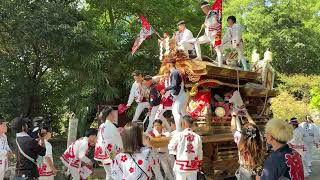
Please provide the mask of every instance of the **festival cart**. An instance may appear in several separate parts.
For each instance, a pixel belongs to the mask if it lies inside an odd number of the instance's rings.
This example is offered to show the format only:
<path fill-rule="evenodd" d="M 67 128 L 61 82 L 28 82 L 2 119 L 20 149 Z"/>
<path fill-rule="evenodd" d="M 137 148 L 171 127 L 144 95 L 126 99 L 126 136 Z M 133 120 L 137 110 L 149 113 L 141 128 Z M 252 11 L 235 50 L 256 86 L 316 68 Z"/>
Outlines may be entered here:
<path fill-rule="evenodd" d="M 202 61 L 190 60 L 181 53 L 178 52 L 170 57 L 176 59 L 176 67 L 184 75 L 185 86 L 190 96 L 190 98 L 187 109 L 188 113 L 196 120 L 194 131 L 198 133 L 202 137 L 204 158 L 203 161 L 203 170 L 209 179 L 221 179 L 233 177 L 238 167 L 238 154 L 237 147 L 234 141 L 232 133 L 230 130 L 231 114 L 231 105 L 228 100 L 234 91 L 239 91 L 243 101 L 248 111 L 262 132 L 266 123 L 272 116 L 272 112 L 270 108 L 270 98 L 276 97 L 276 91 L 272 89 L 273 83 L 274 73 L 273 69 L 269 69 L 264 67 L 263 71 L 250 72 L 241 70 L 240 68 L 227 66 L 223 67 L 217 67 L 214 63 L 207 61 Z M 168 138 L 157 138 L 151 139 L 151 143 L 155 146 L 165 146 L 170 142 Z M 160 70 L 160 74 L 164 71 L 165 67 L 163 64 Z M 242 121 L 245 122 L 244 118 Z"/>

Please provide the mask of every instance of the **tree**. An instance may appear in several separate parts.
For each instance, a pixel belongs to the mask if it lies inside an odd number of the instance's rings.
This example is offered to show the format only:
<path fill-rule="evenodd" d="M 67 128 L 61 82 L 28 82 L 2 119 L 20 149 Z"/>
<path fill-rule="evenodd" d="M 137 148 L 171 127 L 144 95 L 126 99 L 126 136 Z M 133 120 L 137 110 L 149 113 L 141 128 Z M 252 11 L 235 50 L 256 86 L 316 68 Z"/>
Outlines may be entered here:
<path fill-rule="evenodd" d="M 309 112 L 308 104 L 302 101 L 299 101 L 295 99 L 288 92 L 282 91 L 277 97 L 272 99 L 272 106 L 271 106 L 274 117 L 274 118 L 283 120 L 288 119 L 288 120 L 294 117 L 298 118 L 298 120 L 302 121 L 306 115 L 308 115 L 310 111 Z"/>

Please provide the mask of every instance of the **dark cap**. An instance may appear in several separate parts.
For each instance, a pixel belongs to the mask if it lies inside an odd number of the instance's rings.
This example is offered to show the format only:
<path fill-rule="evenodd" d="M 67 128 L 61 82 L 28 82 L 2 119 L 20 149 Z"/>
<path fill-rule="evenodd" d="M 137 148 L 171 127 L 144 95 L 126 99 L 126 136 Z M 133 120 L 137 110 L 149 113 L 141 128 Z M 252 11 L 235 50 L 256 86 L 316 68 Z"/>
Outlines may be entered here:
<path fill-rule="evenodd" d="M 177 25 L 178 26 L 184 24 L 186 24 L 184 20 L 182 20 L 178 22 Z"/>
<path fill-rule="evenodd" d="M 137 70 L 136 70 L 132 73 L 132 76 L 139 76 L 143 74 L 139 71 Z"/>
<path fill-rule="evenodd" d="M 7 123 L 4 118 L 0 117 L 0 124 L 5 123 Z"/>
<path fill-rule="evenodd" d="M 14 133 L 18 133 L 22 132 L 22 127 L 26 126 L 31 120 L 27 118 L 19 117 L 17 117 L 13 119 L 10 124 L 11 125 L 11 129 L 12 129 Z"/>
<path fill-rule="evenodd" d="M 101 120 L 105 121 L 106 119 L 112 111 L 113 109 L 113 108 L 109 106 L 105 108 L 100 112 L 99 117 Z"/>
<path fill-rule="evenodd" d="M 205 1 L 201 3 L 201 8 L 208 6 L 209 6 L 209 3 L 206 1 Z"/>
<path fill-rule="evenodd" d="M 148 75 L 147 74 L 144 78 L 144 80 L 148 81 L 151 80 L 152 80 L 152 76 Z"/>

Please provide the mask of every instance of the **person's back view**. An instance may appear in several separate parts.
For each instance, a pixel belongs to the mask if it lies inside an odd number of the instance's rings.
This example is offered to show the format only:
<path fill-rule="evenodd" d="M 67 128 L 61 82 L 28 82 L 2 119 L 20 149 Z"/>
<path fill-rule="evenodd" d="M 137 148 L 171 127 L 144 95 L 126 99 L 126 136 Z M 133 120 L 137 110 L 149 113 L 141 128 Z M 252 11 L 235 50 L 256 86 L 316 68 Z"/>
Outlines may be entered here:
<path fill-rule="evenodd" d="M 37 179 L 39 176 L 36 159 L 40 156 L 45 156 L 46 151 L 43 137 L 39 136 L 39 141 L 38 141 L 31 137 L 26 133 L 28 129 L 28 127 L 27 123 L 28 119 L 22 118 L 16 118 L 12 121 L 11 125 L 14 132 L 16 132 L 16 141 L 18 149 L 17 155 L 16 170 L 16 179 L 22 179 L 26 180 Z"/>
<path fill-rule="evenodd" d="M 203 157 L 202 144 L 201 137 L 192 131 L 193 122 L 190 116 L 183 116 L 183 123 L 182 123 L 184 130 L 175 134 L 170 141 L 168 147 L 169 151 L 176 151 L 176 160 L 174 165 L 174 169 L 176 176 L 176 180 L 197 180 L 197 173 L 201 165 Z"/>

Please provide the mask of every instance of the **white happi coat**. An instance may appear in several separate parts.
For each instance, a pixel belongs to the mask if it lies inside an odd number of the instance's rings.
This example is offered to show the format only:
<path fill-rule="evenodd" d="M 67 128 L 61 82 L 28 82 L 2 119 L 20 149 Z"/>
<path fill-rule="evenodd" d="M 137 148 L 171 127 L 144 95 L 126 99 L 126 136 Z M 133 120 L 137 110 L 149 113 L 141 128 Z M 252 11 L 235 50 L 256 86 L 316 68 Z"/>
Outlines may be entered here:
<path fill-rule="evenodd" d="M 237 24 L 233 24 L 232 27 L 227 27 L 227 31 L 226 31 L 224 36 L 222 40 L 222 44 L 228 44 L 232 46 L 234 48 L 236 48 L 236 44 L 238 44 L 242 45 L 243 44 L 242 33 L 242 29 L 241 25 Z"/>
<path fill-rule="evenodd" d="M 126 153 L 121 153 L 116 156 L 113 161 L 112 166 L 111 175 L 113 179 L 118 180 L 147 180 L 151 178 L 152 176 L 152 171 L 154 171 L 157 180 L 162 180 L 161 172 L 156 171 L 155 172 L 154 166 L 159 166 L 159 159 L 155 153 L 154 151 L 149 148 L 144 147 L 140 149 L 140 152 L 135 153 L 130 156 L 130 154 Z"/>
<path fill-rule="evenodd" d="M 123 148 L 123 145 L 121 136 L 119 131 L 116 127 L 111 121 L 107 120 L 106 121 L 106 122 L 100 125 L 99 130 L 97 136 L 97 143 L 95 147 L 94 159 L 98 161 L 100 161 L 105 165 L 107 165 L 111 163 L 113 158 L 118 154 L 120 153 Z"/>
<path fill-rule="evenodd" d="M 292 141 L 291 139 L 288 143 L 291 148 L 296 150 L 302 157 L 303 155 L 304 148 L 303 133 L 303 129 L 299 126 L 295 129 L 294 129 Z"/>
<path fill-rule="evenodd" d="M 310 144 L 315 145 L 319 144 L 319 131 L 316 125 L 309 123 L 304 122 L 300 124 L 302 125 L 301 126 L 303 130 L 304 143 L 306 144 Z"/>
<path fill-rule="evenodd" d="M 54 179 L 54 175 L 53 171 L 49 165 L 49 164 L 45 158 L 44 160 L 41 165 L 40 167 L 38 163 L 38 171 L 40 176 L 39 179 L 42 180 L 49 180 Z M 50 158 L 53 163 L 53 161 L 52 147 L 51 143 L 46 140 L 45 139 L 45 144 L 46 152 L 45 157 Z"/>
<path fill-rule="evenodd" d="M 130 92 L 129 98 L 127 104 L 131 106 L 134 101 L 138 102 L 137 103 L 141 102 L 142 98 L 142 91 L 141 93 L 142 89 L 141 86 L 138 82 L 134 82 L 132 85 Z"/>
<path fill-rule="evenodd" d="M 205 27 L 205 34 L 212 44 L 213 43 L 215 42 L 215 38 L 217 33 L 218 27 L 219 24 L 217 19 L 217 15 L 215 11 L 210 11 L 207 15 L 205 19 L 205 23 L 204 21 Z"/>
<path fill-rule="evenodd" d="M 168 146 L 169 151 L 173 151 L 176 150 L 176 159 L 174 167 L 174 171 L 177 172 L 197 172 L 202 162 L 203 157 L 202 144 L 201 137 L 195 133 L 189 128 L 187 129 L 186 129 L 181 132 L 177 132 L 172 138 Z"/>
<path fill-rule="evenodd" d="M 304 122 L 300 124 L 303 130 L 303 136 L 305 151 L 304 155 L 306 162 L 307 166 L 310 168 L 312 164 L 311 165 L 312 159 L 312 150 L 314 145 L 319 145 L 319 133 L 318 128 L 313 124 Z"/>
<path fill-rule="evenodd" d="M 194 49 L 194 45 L 188 41 L 193 39 L 193 35 L 191 31 L 188 29 L 186 29 L 182 32 L 176 32 L 176 42 L 178 46 L 178 49 L 182 50 L 187 54 L 188 54 L 188 50 L 192 50 Z"/>
<path fill-rule="evenodd" d="M 5 174 L 6 169 L 7 171 L 8 165 L 8 163 L 7 154 L 12 151 L 11 150 L 8 144 L 7 137 L 5 134 L 1 134 L 3 135 L 0 135 L 0 179 L 3 179 Z"/>
<path fill-rule="evenodd" d="M 147 102 L 145 97 L 144 96 L 145 93 L 144 90 L 145 87 L 141 87 L 143 86 L 137 82 L 134 82 L 131 89 L 127 105 L 131 106 L 134 100 L 136 101 L 138 105 L 137 104 L 136 110 L 134 116 L 132 120 L 132 122 L 136 122 L 140 116 L 144 109 L 148 108 L 150 106 L 149 103 L 150 102 Z"/>
<path fill-rule="evenodd" d="M 87 155 L 89 148 L 89 143 L 87 137 L 84 137 L 77 140 L 69 146 L 60 159 L 61 159 L 64 165 L 69 168 L 80 168 L 82 162 L 86 163 L 90 163 L 91 161 L 87 156 Z"/>

